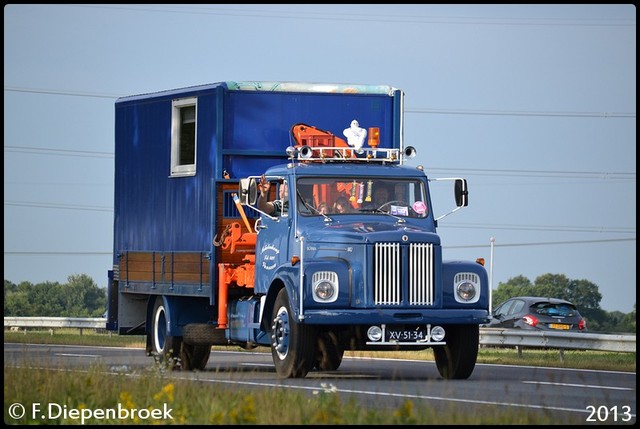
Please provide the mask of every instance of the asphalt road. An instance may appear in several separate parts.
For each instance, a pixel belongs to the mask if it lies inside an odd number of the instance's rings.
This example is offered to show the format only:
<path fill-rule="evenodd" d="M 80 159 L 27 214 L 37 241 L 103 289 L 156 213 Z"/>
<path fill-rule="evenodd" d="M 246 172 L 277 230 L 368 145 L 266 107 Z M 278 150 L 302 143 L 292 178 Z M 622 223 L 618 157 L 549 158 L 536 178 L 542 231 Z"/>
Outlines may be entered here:
<path fill-rule="evenodd" d="M 418 408 L 422 403 L 449 412 L 473 413 L 477 408 L 491 404 L 506 409 L 544 413 L 551 416 L 560 424 L 577 421 L 586 424 L 633 424 L 636 420 L 636 373 L 478 364 L 468 380 L 444 380 L 440 376 L 433 361 L 426 361 L 345 357 L 338 371 L 312 371 L 303 379 L 278 379 L 269 353 L 253 352 L 213 351 L 205 370 L 198 372 L 173 371 L 172 377 L 191 380 L 195 383 L 217 383 L 230 387 L 257 389 L 291 389 L 310 393 L 325 390 L 339 392 L 342 397 L 353 397 L 361 406 L 390 407 L 396 408 L 410 398 Z M 103 364 L 107 371 L 134 373 L 153 365 L 153 358 L 146 356 L 142 349 L 5 343 L 4 348 L 4 365 L 29 365 L 33 367 L 83 369 L 97 363 Z"/>

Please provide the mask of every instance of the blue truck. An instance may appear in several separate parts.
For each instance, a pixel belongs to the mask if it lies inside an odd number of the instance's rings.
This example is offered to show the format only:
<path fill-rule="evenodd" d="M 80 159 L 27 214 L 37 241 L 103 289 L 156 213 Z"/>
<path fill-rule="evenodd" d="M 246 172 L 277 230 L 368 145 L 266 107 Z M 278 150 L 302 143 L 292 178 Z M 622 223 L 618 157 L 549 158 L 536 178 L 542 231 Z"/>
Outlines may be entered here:
<path fill-rule="evenodd" d="M 115 104 L 115 175 L 113 265 L 108 271 L 108 305 L 106 329 L 124 335 L 145 335 L 147 354 L 182 370 L 204 370 L 213 345 L 234 345 L 246 349 L 270 347 L 277 378 L 303 378 L 311 371 L 337 371 L 347 350 L 419 350 L 432 347 L 438 372 L 445 379 L 467 379 L 475 368 L 479 344 L 479 326 L 489 320 L 489 286 L 483 258 L 473 261 L 443 260 L 441 241 L 436 231 L 439 219 L 469 204 L 465 178 L 429 178 L 422 166 L 409 166 L 407 160 L 417 155 L 414 147 L 403 143 L 404 91 L 390 86 L 292 82 L 236 82 L 229 81 L 119 98 Z M 438 218 L 431 205 L 430 186 L 435 180 L 452 182 L 456 206 Z"/>

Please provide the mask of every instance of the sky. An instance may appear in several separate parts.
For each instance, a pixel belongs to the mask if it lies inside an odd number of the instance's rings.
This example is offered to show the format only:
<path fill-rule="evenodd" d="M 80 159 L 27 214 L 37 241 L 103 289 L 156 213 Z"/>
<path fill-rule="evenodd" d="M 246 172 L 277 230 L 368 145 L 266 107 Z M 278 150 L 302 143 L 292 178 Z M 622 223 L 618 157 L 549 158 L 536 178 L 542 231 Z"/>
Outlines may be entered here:
<path fill-rule="evenodd" d="M 469 182 L 469 206 L 439 220 L 444 259 L 485 260 L 493 289 L 519 275 L 533 281 L 548 272 L 594 283 L 602 294 L 601 309 L 631 313 L 636 303 L 636 9 L 632 4 L 518 5 L 354 5 L 324 4 L 290 5 L 249 4 L 207 5 L 32 5 L 12 4 L 4 6 L 4 279 L 14 283 L 67 282 L 70 275 L 86 274 L 104 288 L 112 262 L 114 179 L 114 105 L 117 97 L 225 81 L 282 81 L 389 85 L 405 91 L 405 144 L 416 146 L 417 156 L 406 164 L 424 166 L 429 177 L 465 177 Z M 432 182 L 436 216 L 454 208 L 451 182 Z"/>

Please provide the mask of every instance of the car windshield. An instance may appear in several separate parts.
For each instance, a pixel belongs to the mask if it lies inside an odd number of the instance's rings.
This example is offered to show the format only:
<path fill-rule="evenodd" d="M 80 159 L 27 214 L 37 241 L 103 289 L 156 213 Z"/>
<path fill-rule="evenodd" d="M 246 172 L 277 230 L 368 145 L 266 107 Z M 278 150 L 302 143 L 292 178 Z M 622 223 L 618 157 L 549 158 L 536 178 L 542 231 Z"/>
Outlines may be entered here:
<path fill-rule="evenodd" d="M 387 214 L 403 217 L 412 217 L 423 218 L 428 215 L 427 198 L 423 182 L 415 179 L 398 179 L 376 178 L 364 179 L 360 177 L 338 177 L 334 178 L 320 177 L 306 177 L 297 179 L 298 210 L 302 215 L 315 216 L 341 214 L 349 215 L 362 213 Z"/>
<path fill-rule="evenodd" d="M 534 304 L 531 308 L 532 311 L 540 315 L 554 316 L 558 316 L 567 317 L 576 315 L 577 311 L 576 307 L 570 304 L 562 303 L 556 304 L 544 302 Z"/>

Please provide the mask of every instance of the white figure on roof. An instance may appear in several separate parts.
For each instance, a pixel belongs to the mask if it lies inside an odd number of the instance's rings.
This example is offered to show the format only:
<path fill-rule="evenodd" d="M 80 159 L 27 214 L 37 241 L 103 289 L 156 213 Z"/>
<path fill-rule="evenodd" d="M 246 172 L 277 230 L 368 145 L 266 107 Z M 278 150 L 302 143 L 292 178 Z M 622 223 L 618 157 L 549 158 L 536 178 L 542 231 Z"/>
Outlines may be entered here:
<path fill-rule="evenodd" d="M 343 132 L 344 135 L 347 139 L 347 143 L 351 146 L 353 146 L 356 150 L 360 150 L 364 144 L 365 139 L 367 135 L 367 130 L 359 127 L 358 121 L 354 119 L 351 123 L 350 127 L 345 129 Z"/>

